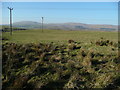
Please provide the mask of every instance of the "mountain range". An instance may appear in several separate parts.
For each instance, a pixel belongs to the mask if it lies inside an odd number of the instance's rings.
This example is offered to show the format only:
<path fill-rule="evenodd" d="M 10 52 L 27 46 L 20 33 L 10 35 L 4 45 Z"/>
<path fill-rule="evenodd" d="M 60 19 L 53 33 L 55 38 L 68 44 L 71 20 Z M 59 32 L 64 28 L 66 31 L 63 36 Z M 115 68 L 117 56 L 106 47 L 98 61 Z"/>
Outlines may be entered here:
<path fill-rule="evenodd" d="M 117 31 L 118 30 L 118 26 L 116 25 L 106 25 L 102 24 L 104 25 L 94 24 L 89 24 L 79 23 L 75 23 L 69 22 L 71 23 L 48 23 L 50 24 L 45 23 L 43 24 L 43 28 L 46 29 L 62 30 L 95 30 L 110 31 Z M 37 22 L 31 21 L 20 21 L 22 22 L 17 22 L 13 23 L 14 28 L 15 27 L 19 27 L 27 29 L 34 29 L 32 28 L 37 29 L 41 29 L 42 28 L 42 24 Z"/>

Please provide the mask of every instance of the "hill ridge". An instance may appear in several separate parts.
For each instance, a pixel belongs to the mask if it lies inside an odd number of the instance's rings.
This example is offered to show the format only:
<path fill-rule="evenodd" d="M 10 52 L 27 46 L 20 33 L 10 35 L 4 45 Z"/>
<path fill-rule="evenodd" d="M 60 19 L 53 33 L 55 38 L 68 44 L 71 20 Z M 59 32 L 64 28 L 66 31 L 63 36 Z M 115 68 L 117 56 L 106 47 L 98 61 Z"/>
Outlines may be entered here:
<path fill-rule="evenodd" d="M 71 22 L 67 22 L 65 23 L 44 23 L 44 29 L 50 29 L 65 30 L 96 30 L 111 31 L 117 31 L 118 26 L 117 25 L 113 25 L 101 24 L 89 24 L 81 23 Z M 20 27 L 28 29 L 34 29 L 32 28 L 37 29 L 38 29 L 42 27 L 42 24 L 38 22 L 34 21 L 19 21 L 21 22 L 17 22 L 13 23 L 13 26 L 16 27 Z"/>

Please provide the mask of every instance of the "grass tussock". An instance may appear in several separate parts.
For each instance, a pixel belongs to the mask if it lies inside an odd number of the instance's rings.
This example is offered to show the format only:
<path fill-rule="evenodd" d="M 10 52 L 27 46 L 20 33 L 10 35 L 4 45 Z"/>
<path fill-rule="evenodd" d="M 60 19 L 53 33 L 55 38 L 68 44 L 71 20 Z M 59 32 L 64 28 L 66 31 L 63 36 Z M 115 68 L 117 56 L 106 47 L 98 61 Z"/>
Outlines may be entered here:
<path fill-rule="evenodd" d="M 70 89 L 68 88 L 75 89 L 80 89 L 85 88 L 83 89 L 98 88 L 102 88 L 107 89 L 111 88 L 116 89 L 120 89 L 120 70 L 119 72 L 120 64 L 120 56 L 117 55 L 118 51 L 117 47 L 114 46 L 115 43 L 108 40 L 103 40 L 99 41 L 95 42 L 97 43 L 89 43 L 89 45 L 84 45 L 79 42 L 75 42 L 74 40 L 69 40 L 67 44 L 57 44 L 52 42 L 47 44 L 43 43 L 33 44 L 35 43 L 23 44 L 9 43 L 5 43 L 2 45 L 3 55 L 2 53 L 3 58 L 2 63 L 3 63 L 3 67 L 2 80 L 3 85 L 2 85 L 4 89 L 15 88 L 30 88 L 34 90 L 35 88 L 39 88 L 43 89 L 45 88 L 60 89 Z M 100 46 L 104 46 L 104 44 L 106 48 L 107 46 L 109 51 L 110 49 L 112 53 L 102 53 L 98 51 L 96 51 L 96 48 Z M 91 45 L 95 47 L 95 49 L 91 49 Z M 117 45 L 119 45 L 118 42 Z"/>

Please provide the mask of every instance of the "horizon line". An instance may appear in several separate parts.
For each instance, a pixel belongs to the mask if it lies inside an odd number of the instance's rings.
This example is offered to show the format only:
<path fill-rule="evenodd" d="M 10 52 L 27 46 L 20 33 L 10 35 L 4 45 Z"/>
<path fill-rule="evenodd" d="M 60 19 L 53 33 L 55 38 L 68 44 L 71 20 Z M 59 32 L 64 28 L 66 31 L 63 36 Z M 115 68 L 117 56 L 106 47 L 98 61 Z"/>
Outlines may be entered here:
<path fill-rule="evenodd" d="M 92 23 L 88 23 L 76 22 L 59 22 L 61 23 L 57 22 L 53 22 L 55 23 L 51 22 L 49 23 L 43 23 L 46 24 L 60 24 L 71 23 L 84 24 L 97 25 L 111 25 L 118 26 L 118 24 L 103 24 L 105 23 L 101 24 L 97 24 L 99 23 L 94 24 Z M 12 24 L 20 22 L 35 22 L 39 23 L 41 22 L 33 21 L 16 21 L 18 22 L 13 22 Z M 3 24 L 4 23 L 0 24 L 1 25 L 9 25 L 9 23 Z"/>

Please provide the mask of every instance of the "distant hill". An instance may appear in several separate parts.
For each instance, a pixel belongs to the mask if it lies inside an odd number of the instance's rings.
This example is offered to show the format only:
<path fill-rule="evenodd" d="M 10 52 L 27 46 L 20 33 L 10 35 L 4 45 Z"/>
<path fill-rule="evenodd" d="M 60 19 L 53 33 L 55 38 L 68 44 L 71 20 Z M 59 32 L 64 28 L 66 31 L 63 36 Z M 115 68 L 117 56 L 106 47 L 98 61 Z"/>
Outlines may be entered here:
<path fill-rule="evenodd" d="M 20 21 L 22 22 L 17 22 L 13 23 L 14 28 L 15 27 L 28 28 L 28 29 L 31 28 L 40 28 L 40 26 L 41 24 L 37 22 L 29 21 Z"/>
<path fill-rule="evenodd" d="M 44 29 L 50 29 L 65 30 L 96 30 L 111 31 L 117 31 L 117 27 L 118 29 L 117 25 L 96 25 L 98 24 L 94 25 L 96 24 L 91 24 L 77 23 L 51 23 L 49 24 L 44 24 Z M 15 27 L 19 27 L 29 29 L 34 29 L 32 28 L 37 29 L 42 27 L 41 23 L 30 21 L 20 21 L 22 22 L 17 22 L 13 23 L 14 28 Z"/>

